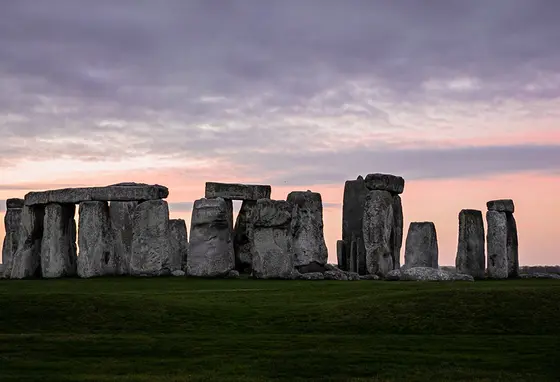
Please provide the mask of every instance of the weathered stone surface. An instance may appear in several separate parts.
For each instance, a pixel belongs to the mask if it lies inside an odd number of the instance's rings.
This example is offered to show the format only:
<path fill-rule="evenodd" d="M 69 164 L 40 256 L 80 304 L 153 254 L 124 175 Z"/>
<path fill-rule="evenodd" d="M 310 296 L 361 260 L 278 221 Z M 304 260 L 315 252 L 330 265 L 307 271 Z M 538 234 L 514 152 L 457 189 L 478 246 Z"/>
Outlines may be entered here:
<path fill-rule="evenodd" d="M 10 198 L 6 200 L 6 208 L 7 210 L 12 209 L 19 209 L 23 208 L 24 204 L 24 199 L 16 198 Z"/>
<path fill-rule="evenodd" d="M 236 270 L 234 269 L 230 271 L 229 271 L 227 275 L 226 274 L 226 278 L 231 279 L 236 279 L 240 277 L 240 273 Z"/>
<path fill-rule="evenodd" d="M 336 246 L 337 252 L 337 263 L 340 267 L 341 266 L 345 263 L 345 242 L 342 240 L 337 240 Z"/>
<path fill-rule="evenodd" d="M 77 275 L 77 256 L 76 239 L 75 204 L 64 204 L 50 203 L 45 206 L 44 223 L 44 228 L 41 247 L 41 269 L 42 277 L 47 278 L 70 277 Z"/>
<path fill-rule="evenodd" d="M 518 244 L 518 240 L 517 227 L 515 219 L 512 213 L 506 213 L 507 225 L 507 249 L 508 271 L 508 277 L 513 278 L 517 277 L 519 273 L 519 265 Z"/>
<path fill-rule="evenodd" d="M 191 226 L 190 230 L 191 234 L 189 246 L 189 254 L 187 260 L 187 275 L 199 277 L 222 277 L 235 267 L 232 234 L 229 223 L 227 206 L 226 202 L 223 198 L 207 199 L 203 198 L 195 201 L 192 213 Z"/>
<path fill-rule="evenodd" d="M 185 272 L 182 270 L 178 269 L 171 272 L 171 274 L 172 276 L 177 277 L 181 277 L 185 276 Z"/>
<path fill-rule="evenodd" d="M 348 279 L 348 277 L 346 273 L 344 272 L 326 271 L 324 274 L 324 279 L 328 280 L 347 281 Z"/>
<path fill-rule="evenodd" d="M 0 278 L 9 278 L 11 275 L 12 263 L 13 257 L 17 250 L 19 238 L 19 233 L 23 209 L 19 208 L 11 208 L 6 210 L 4 218 L 5 236 L 3 241 L 2 254 L 2 264 L 4 265 L 4 269 L 0 274 Z"/>
<path fill-rule="evenodd" d="M 286 201 L 282 201 L 266 199 L 259 199 L 254 210 L 253 219 L 254 228 L 253 236 L 252 274 L 254 278 L 270 279 L 274 278 L 285 279 L 291 279 L 294 272 L 294 257 L 292 231 L 292 221 L 293 209 L 298 207 Z"/>
<path fill-rule="evenodd" d="M 467 274 L 480 279 L 485 278 L 485 239 L 482 212 L 478 210 L 466 209 L 462 209 L 459 214 L 458 246 L 455 265 L 457 273 Z"/>
<path fill-rule="evenodd" d="M 367 274 L 369 275 L 365 275 L 359 276 L 360 280 L 378 280 L 380 279 L 379 276 L 375 275 Z"/>
<path fill-rule="evenodd" d="M 5 268 L 6 268 L 5 264 L 0 264 L 0 278 L 3 278 L 3 276 L 5 272 Z"/>
<path fill-rule="evenodd" d="M 311 263 L 297 267 L 296 267 L 298 271 L 299 272 L 303 274 L 308 273 L 322 273 L 326 271 L 327 270 L 325 266 L 325 264 L 321 264 L 316 262 L 311 262 Z"/>
<path fill-rule="evenodd" d="M 355 180 L 349 180 L 345 182 L 343 201 L 342 232 L 342 239 L 344 242 L 344 253 L 338 265 L 341 269 L 348 270 L 350 266 L 350 253 L 352 240 L 357 243 L 358 262 L 360 266 L 359 273 L 363 274 L 367 273 L 366 262 L 366 254 L 363 237 L 363 218 L 365 199 L 368 193 L 368 189 L 366 188 L 364 179 L 360 176 Z"/>
<path fill-rule="evenodd" d="M 514 204 L 513 200 L 509 199 L 500 199 L 498 200 L 492 200 L 487 202 L 487 207 L 489 211 L 493 211 L 504 212 L 514 213 Z"/>
<path fill-rule="evenodd" d="M 368 193 L 365 201 L 363 223 L 363 236 L 366 253 L 366 264 L 368 273 L 383 276 L 394 269 L 393 257 L 394 249 L 392 244 L 394 219 L 393 214 L 393 196 L 387 191 L 383 191 L 375 190 Z"/>
<path fill-rule="evenodd" d="M 132 255 L 130 263 L 130 274 L 136 276 L 155 276 L 168 275 L 174 270 L 180 269 L 180 259 L 176 259 L 174 264 L 171 263 L 172 247 L 169 228 L 169 212 L 168 203 L 163 200 L 151 200 L 140 203 L 134 211 L 133 226 Z"/>
<path fill-rule="evenodd" d="M 321 264 L 327 264 L 328 253 L 323 231 L 323 210 L 321 194 L 315 192 L 307 191 L 294 191 L 288 194 L 287 201 L 297 206 L 293 217 L 294 221 L 292 226 L 293 244 L 293 249 L 295 253 L 294 265 L 298 267 L 315 262 Z"/>
<path fill-rule="evenodd" d="M 413 268 L 399 269 L 389 272 L 386 276 L 386 280 L 391 281 L 474 281 L 473 277 L 469 275 L 451 273 L 430 267 L 415 267 Z"/>
<path fill-rule="evenodd" d="M 300 279 L 305 280 L 324 280 L 325 278 L 323 274 L 324 273 L 316 272 L 308 272 L 310 273 L 301 274 Z"/>
<path fill-rule="evenodd" d="M 350 246 L 350 250 L 348 255 L 347 270 L 351 272 L 358 272 L 359 270 L 359 255 L 358 250 L 359 246 L 360 238 L 356 238 L 358 239 L 352 241 Z"/>
<path fill-rule="evenodd" d="M 400 195 L 394 195 L 393 198 L 393 261 L 394 269 L 400 268 L 400 258 L 403 239 L 404 222 L 402 205 L 402 201 Z"/>
<path fill-rule="evenodd" d="M 253 242 L 251 239 L 252 235 L 253 225 L 251 218 L 251 215 L 256 205 L 256 201 L 248 200 L 244 200 L 242 204 L 236 220 L 234 231 L 234 242 L 235 264 L 235 269 L 241 273 L 250 273 L 252 261 L 252 248 Z"/>
<path fill-rule="evenodd" d="M 487 211 L 487 251 L 487 267 L 488 277 L 492 278 L 501 279 L 508 277 L 507 235 L 507 221 L 506 212 L 491 211 Z"/>
<path fill-rule="evenodd" d="M 426 267 L 438 268 L 438 245 L 436 228 L 434 222 L 411 222 L 410 224 L 406 241 L 405 254 L 405 268 Z"/>
<path fill-rule="evenodd" d="M 134 201 L 129 202 L 111 201 L 109 207 L 111 228 L 113 240 L 113 253 L 117 265 L 116 272 L 119 275 L 130 275 L 130 263 L 132 256 L 133 222 L 135 208 L 138 206 L 138 202 Z"/>
<path fill-rule="evenodd" d="M 110 227 L 110 222 L 109 207 L 107 202 L 98 201 L 80 202 L 79 209 L 79 219 L 78 242 L 79 250 L 77 266 L 77 272 L 79 277 L 84 278 L 96 277 L 116 274 L 117 262 L 113 250 L 113 239 Z"/>
<path fill-rule="evenodd" d="M 375 174 L 368 174 L 365 179 L 365 183 L 366 187 L 370 190 L 374 190 L 387 191 L 393 194 L 401 194 L 404 190 L 405 181 L 402 177 L 388 174 L 373 173 Z"/>
<path fill-rule="evenodd" d="M 560 276 L 559 274 L 551 273 L 546 273 L 536 272 L 534 273 L 523 273 L 519 274 L 519 278 L 526 279 L 532 278 L 545 279 L 555 279 L 560 280 Z"/>
<path fill-rule="evenodd" d="M 171 219 L 169 222 L 169 229 L 171 244 L 170 265 L 170 269 L 174 270 L 181 269 L 186 269 L 188 254 L 188 238 L 185 220 L 181 219 Z"/>
<path fill-rule="evenodd" d="M 560 276 L 560 265 L 547 265 L 545 266 L 520 266 L 520 273 L 526 274 L 541 273 L 552 273 L 559 274 Z"/>
<path fill-rule="evenodd" d="M 354 272 L 346 272 L 347 280 L 350 281 L 359 281 L 360 279 L 360 275 L 358 273 Z"/>
<path fill-rule="evenodd" d="M 25 205 L 30 206 L 32 205 L 54 203 L 67 204 L 76 204 L 87 201 L 135 201 L 156 200 L 166 198 L 170 192 L 166 187 L 159 185 L 153 185 L 130 183 L 121 183 L 116 185 L 101 187 L 77 188 L 70 188 L 28 193 L 25 197 Z"/>
<path fill-rule="evenodd" d="M 255 201 L 259 199 L 269 199 L 271 194 L 271 185 L 257 185 L 235 184 L 230 183 L 206 182 L 205 197 L 208 198 L 220 198 L 236 200 L 251 200 Z"/>
<path fill-rule="evenodd" d="M 17 250 L 13 256 L 11 265 L 9 264 L 10 269 L 5 271 L 10 271 L 10 278 L 15 279 L 19 279 L 35 277 L 40 277 L 41 271 L 41 263 L 40 259 L 43 230 L 44 206 L 25 206 L 22 210 L 20 227 L 19 229 Z"/>

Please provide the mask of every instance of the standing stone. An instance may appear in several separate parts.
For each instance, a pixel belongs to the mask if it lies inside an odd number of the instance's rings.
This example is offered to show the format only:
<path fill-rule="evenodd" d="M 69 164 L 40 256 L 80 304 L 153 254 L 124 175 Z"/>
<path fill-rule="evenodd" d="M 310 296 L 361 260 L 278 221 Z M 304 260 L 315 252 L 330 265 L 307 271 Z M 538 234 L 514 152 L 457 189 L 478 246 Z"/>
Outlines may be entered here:
<path fill-rule="evenodd" d="M 366 264 L 366 252 L 363 237 L 363 221 L 365 200 L 368 193 L 363 177 L 359 176 L 356 180 L 350 180 L 345 182 L 343 201 L 342 226 L 342 239 L 345 244 L 345 252 L 342 258 L 342 262 L 338 264 L 339 268 L 346 271 L 349 270 L 349 252 L 351 248 L 351 244 L 353 240 L 361 239 L 358 249 L 358 261 L 360 265 L 359 274 L 362 275 L 367 273 Z"/>
<path fill-rule="evenodd" d="M 485 239 L 482 212 L 478 210 L 464 209 L 459 212 L 459 222 L 458 245 L 456 260 L 456 272 L 462 274 L 467 274 L 479 279 L 484 278 L 485 274 Z"/>
<path fill-rule="evenodd" d="M 209 199 L 203 198 L 195 201 L 193 207 L 191 223 L 191 233 L 187 263 L 187 275 L 201 277 L 222 277 L 227 275 L 235 266 L 232 235 L 229 221 L 227 203 L 223 198 L 219 197 L 214 199 Z"/>
<path fill-rule="evenodd" d="M 508 277 L 507 231 L 507 217 L 505 212 L 500 212 L 491 210 L 486 213 L 487 220 L 488 232 L 487 232 L 488 276 L 491 278 L 503 279 Z"/>
<path fill-rule="evenodd" d="M 389 191 L 372 190 L 368 192 L 366 197 L 363 215 L 363 237 L 366 254 L 366 264 L 368 273 L 383 276 L 395 268 L 393 261 L 394 250 L 393 243 L 393 229 L 394 225 L 393 202 L 393 197 Z"/>
<path fill-rule="evenodd" d="M 8 199 L 6 203 L 6 212 L 4 218 L 5 235 L 2 250 L 2 264 L 4 268 L 2 272 L 0 272 L 0 278 L 7 278 L 11 277 L 12 261 L 14 255 L 17 250 L 19 237 L 19 231 L 21 222 L 23 203 L 23 199 Z"/>
<path fill-rule="evenodd" d="M 133 222 L 134 212 L 138 204 L 138 202 L 133 201 L 129 202 L 111 201 L 109 207 L 111 228 L 113 240 L 113 252 L 117 266 L 116 271 L 117 275 L 126 275 L 130 274 L 130 261 L 132 256 Z"/>
<path fill-rule="evenodd" d="M 40 259 L 43 230 L 44 206 L 24 206 L 22 210 L 18 239 L 18 245 L 17 250 L 13 256 L 12 261 L 10 278 L 15 279 L 20 279 L 34 277 L 40 277 L 41 273 L 41 263 Z"/>
<path fill-rule="evenodd" d="M 402 201 L 400 195 L 393 195 L 393 259 L 394 269 L 400 269 L 400 258 L 403 239 L 404 218 L 403 217 Z"/>
<path fill-rule="evenodd" d="M 344 264 L 345 260 L 344 255 L 345 257 L 345 244 L 344 240 L 337 240 L 337 262 L 339 267 L 342 265 L 340 264 Z"/>
<path fill-rule="evenodd" d="M 77 272 L 76 226 L 75 217 L 75 204 L 66 204 L 50 203 L 45 206 L 44 227 L 41 249 L 41 270 L 43 278 L 54 278 L 75 276 Z"/>
<path fill-rule="evenodd" d="M 519 273 L 518 241 L 517 227 L 515 219 L 512 213 L 506 213 L 507 223 L 507 249 L 508 271 L 508 277 L 513 278 L 518 277 Z"/>
<path fill-rule="evenodd" d="M 253 229 L 253 277 L 264 279 L 291 279 L 294 272 L 294 257 L 292 231 L 292 216 L 298 213 L 293 211 L 296 206 L 289 202 L 266 199 L 261 199 L 257 201 L 253 216 L 254 231 Z"/>
<path fill-rule="evenodd" d="M 171 270 L 181 270 L 186 269 L 188 254 L 188 239 L 185 220 L 181 219 L 171 219 L 169 222 L 169 230 L 172 246 L 170 260 Z"/>
<path fill-rule="evenodd" d="M 294 265 L 296 268 L 314 263 L 323 265 L 327 263 L 328 254 L 323 231 L 323 214 L 322 199 L 320 193 L 308 191 L 298 191 L 291 192 L 287 197 L 287 201 L 297 207 L 294 212 L 292 228 L 293 242 L 293 249 L 295 253 Z"/>
<path fill-rule="evenodd" d="M 139 203 L 134 212 L 133 225 L 132 254 L 130 264 L 130 274 L 136 276 L 153 276 L 170 275 L 172 271 L 170 261 L 171 247 L 169 231 L 169 212 L 168 203 L 163 200 L 152 200 Z"/>
<path fill-rule="evenodd" d="M 349 267 L 348 265 L 349 272 L 352 272 L 357 273 L 359 268 L 359 264 L 358 249 L 360 244 L 359 243 L 359 238 L 358 240 L 354 240 L 352 241 L 350 250 L 349 255 Z"/>
<path fill-rule="evenodd" d="M 89 201 L 80 203 L 79 208 L 79 221 L 78 242 L 79 250 L 77 272 L 79 277 L 84 278 L 112 275 L 116 273 L 117 265 L 113 250 L 113 239 L 111 234 L 109 208 L 108 203 L 100 201 Z"/>
<path fill-rule="evenodd" d="M 436 229 L 433 222 L 412 222 L 410 224 L 406 241 L 405 256 L 405 268 L 426 267 L 430 267 L 438 269 L 438 246 Z"/>
<path fill-rule="evenodd" d="M 252 239 L 251 241 L 253 226 L 251 216 L 253 210 L 255 209 L 256 201 L 245 200 L 243 201 L 235 223 L 234 236 L 235 268 L 239 273 L 250 273 L 252 266 Z"/>

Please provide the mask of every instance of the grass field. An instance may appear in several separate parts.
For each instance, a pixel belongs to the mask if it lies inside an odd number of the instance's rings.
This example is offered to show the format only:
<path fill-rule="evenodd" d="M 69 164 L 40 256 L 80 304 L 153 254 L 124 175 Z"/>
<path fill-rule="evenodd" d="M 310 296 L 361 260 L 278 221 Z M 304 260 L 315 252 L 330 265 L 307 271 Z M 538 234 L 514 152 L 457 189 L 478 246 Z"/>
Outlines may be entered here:
<path fill-rule="evenodd" d="M 176 278 L 145 279 L 110 278 L 85 280 L 0 281 L 0 381 L 204 381 L 327 380 L 340 381 L 560 381 L 560 282 L 556 280 L 533 280 L 432 283 L 363 281 L 353 282 L 319 281 L 199 280 Z"/>

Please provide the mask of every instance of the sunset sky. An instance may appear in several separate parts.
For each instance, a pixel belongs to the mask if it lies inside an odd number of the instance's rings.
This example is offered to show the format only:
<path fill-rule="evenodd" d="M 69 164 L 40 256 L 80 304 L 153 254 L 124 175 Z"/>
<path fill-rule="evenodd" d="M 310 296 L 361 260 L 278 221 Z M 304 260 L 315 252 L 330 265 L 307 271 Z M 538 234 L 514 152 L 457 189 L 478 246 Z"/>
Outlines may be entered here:
<path fill-rule="evenodd" d="M 274 199 L 285 199 L 289 191 L 309 189 L 323 194 L 325 233 L 331 263 L 336 261 L 336 240 L 341 238 L 341 206 L 344 181 L 375 172 L 398 174 L 406 179 L 403 201 L 406 232 L 411 221 L 434 221 L 438 232 L 440 265 L 453 265 L 456 256 L 459 211 L 465 207 L 486 211 L 486 200 L 509 197 L 515 200 L 519 235 L 521 264 L 560 264 L 557 241 L 560 229 L 560 2 L 552 0 L 374 0 L 179 0 L 175 1 L 3 0 L 0 7 L 0 209 L 4 211 L 4 198 L 24 196 L 28 191 L 77 186 L 94 186 L 129 181 L 167 185 L 172 216 L 190 220 L 192 201 L 204 196 L 205 181 L 270 184 Z"/>

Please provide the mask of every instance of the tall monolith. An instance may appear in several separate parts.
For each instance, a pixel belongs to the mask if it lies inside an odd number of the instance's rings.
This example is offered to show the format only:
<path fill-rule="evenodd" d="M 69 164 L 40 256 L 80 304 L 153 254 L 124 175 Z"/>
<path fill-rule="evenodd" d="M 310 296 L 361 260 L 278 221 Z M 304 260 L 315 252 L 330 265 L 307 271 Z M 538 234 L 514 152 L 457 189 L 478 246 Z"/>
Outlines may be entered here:
<path fill-rule="evenodd" d="M 426 267 L 430 267 L 438 269 L 438 246 L 437 235 L 435 225 L 433 222 L 410 222 L 405 248 L 405 268 Z"/>
<path fill-rule="evenodd" d="M 45 206 L 44 227 L 41 249 L 41 267 L 42 277 L 47 278 L 71 277 L 77 275 L 77 258 L 76 237 L 75 204 L 66 204 L 50 203 Z"/>
<path fill-rule="evenodd" d="M 470 275 L 477 279 L 481 279 L 485 277 L 485 237 L 482 212 L 480 210 L 464 209 L 460 211 L 458 218 L 459 220 L 458 243 L 455 265 L 457 273 Z"/>

